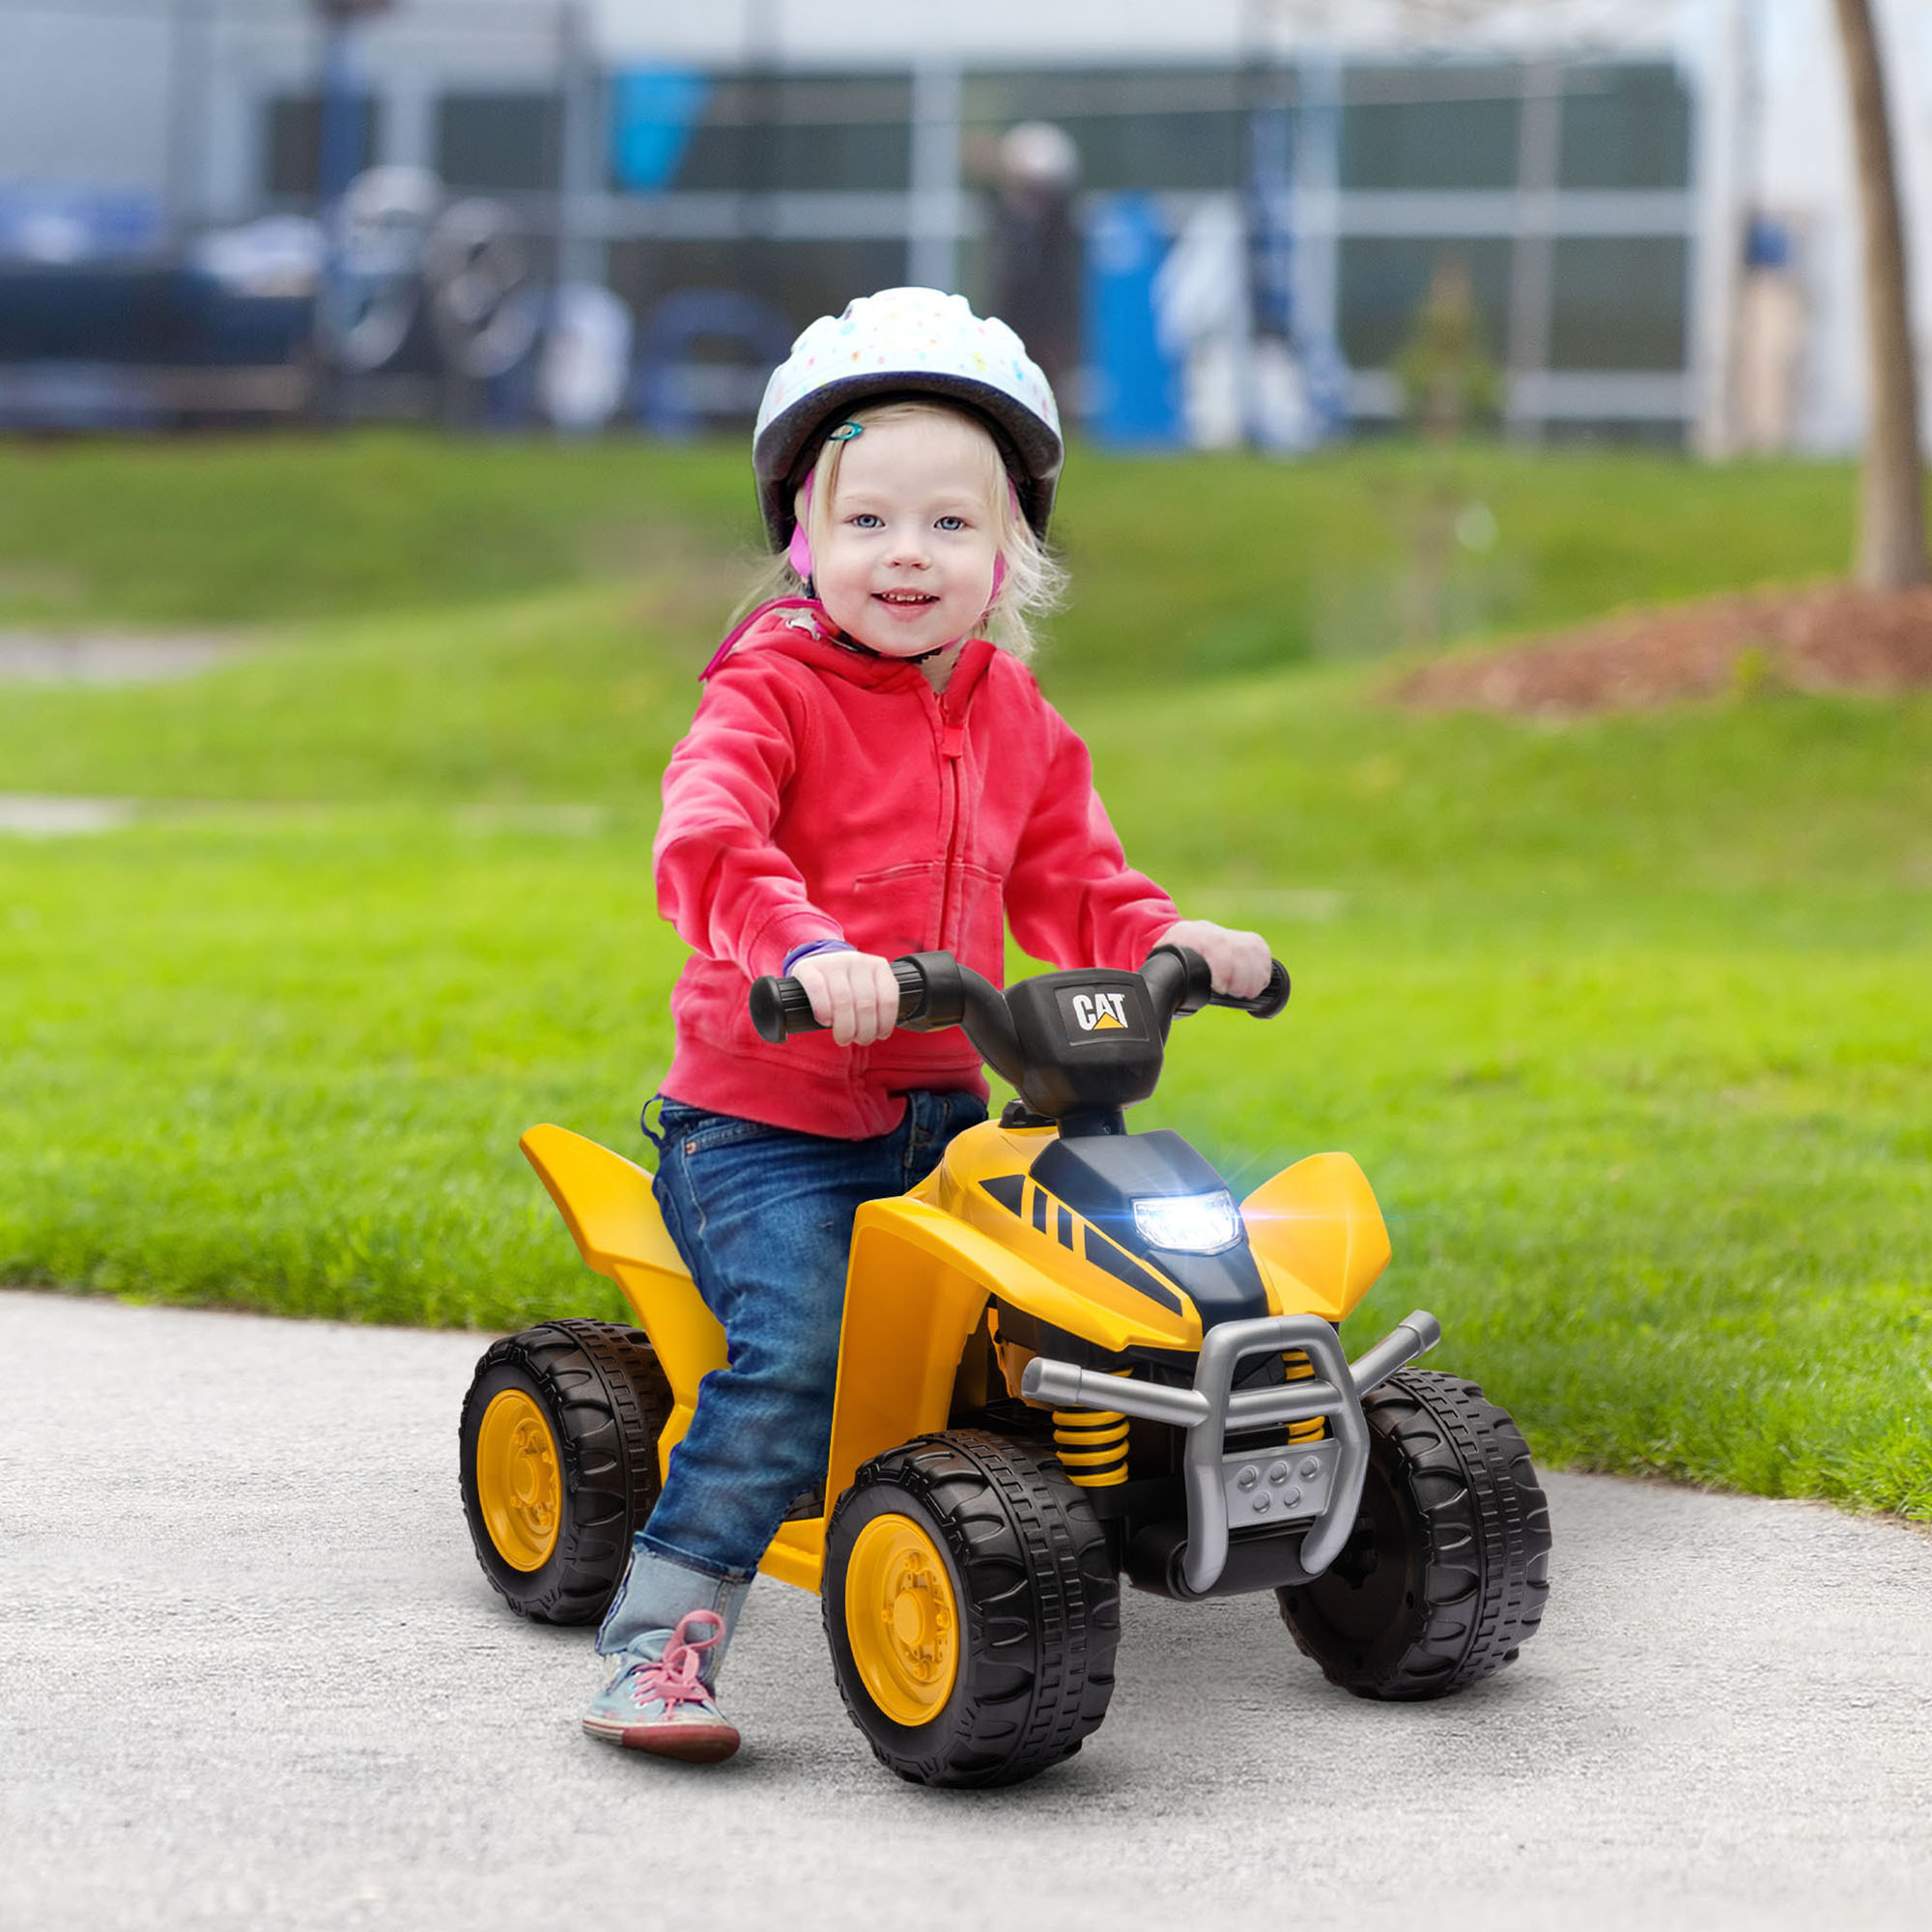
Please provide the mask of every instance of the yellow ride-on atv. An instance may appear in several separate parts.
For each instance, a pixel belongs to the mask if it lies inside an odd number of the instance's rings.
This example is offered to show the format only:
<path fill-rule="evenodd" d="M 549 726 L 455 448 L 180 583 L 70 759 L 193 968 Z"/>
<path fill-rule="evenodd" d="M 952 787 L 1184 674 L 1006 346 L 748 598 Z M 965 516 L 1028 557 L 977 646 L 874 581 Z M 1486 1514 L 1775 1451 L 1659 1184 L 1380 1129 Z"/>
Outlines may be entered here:
<path fill-rule="evenodd" d="M 1435 1698 L 1513 1661 L 1541 1619 L 1550 1540 L 1544 1497 L 1519 1430 L 1472 1382 L 1407 1367 L 1440 1337 L 1435 1318 L 1415 1312 L 1350 1364 L 1336 1330 L 1388 1264 L 1389 1240 L 1369 1182 L 1349 1154 L 1319 1153 L 1283 1170 L 1237 1205 L 1209 1163 L 1174 1131 L 1126 1132 L 1121 1111 L 1154 1091 L 1171 1019 L 1212 1003 L 1275 1013 L 1288 999 L 1285 972 L 1257 1002 L 1216 1000 L 1197 954 L 1162 947 L 1141 972 L 1049 973 L 1002 992 L 942 952 L 898 960 L 901 1026 L 959 1026 L 1018 1094 L 1001 1120 L 965 1131 L 919 1188 L 859 1208 L 853 1231 L 834 1423 L 823 1494 L 781 1524 L 761 1568 L 821 1596 L 832 1663 L 847 1708 L 882 1761 L 910 1780 L 956 1786 L 1016 1782 L 1071 1754 L 1103 1719 L 1113 1686 L 1121 1579 L 1178 1601 L 1273 1589 L 1293 1640 L 1337 1684 L 1369 1698 Z M 644 1171 L 557 1125 L 540 1125 L 522 1142 L 589 1265 L 620 1285 L 640 1325 L 556 1321 L 496 1343 L 483 1356 L 461 1417 L 462 1488 L 482 1567 L 514 1609 L 541 1620 L 588 1624 L 607 1607 L 708 1372 L 724 1364 L 725 1343 L 663 1225 Z M 753 988 L 753 1016 L 771 1040 L 814 1025 L 798 982 L 763 980 Z"/>

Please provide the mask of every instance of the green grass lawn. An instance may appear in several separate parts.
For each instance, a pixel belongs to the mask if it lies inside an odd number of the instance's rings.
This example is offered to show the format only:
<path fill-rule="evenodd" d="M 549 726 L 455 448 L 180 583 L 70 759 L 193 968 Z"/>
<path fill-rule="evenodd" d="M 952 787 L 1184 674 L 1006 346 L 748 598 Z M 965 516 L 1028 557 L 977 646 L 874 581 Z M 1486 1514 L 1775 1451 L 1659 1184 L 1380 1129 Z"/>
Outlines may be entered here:
<path fill-rule="evenodd" d="M 1393 712 L 1375 698 L 1376 666 L 1297 663 L 1320 639 L 1277 640 L 1259 668 L 1164 683 L 1202 644 L 1213 599 L 1303 609 L 1346 544 L 1393 544 L 1367 509 L 1415 459 L 1386 451 L 1293 471 L 1255 465 L 1083 465 L 1068 539 L 1083 594 L 1042 673 L 1088 735 L 1128 849 L 1204 915 L 1260 924 L 1297 975 L 1290 1014 L 1269 1026 L 1212 1012 L 1177 1028 L 1165 1088 L 1145 1113 L 1187 1131 L 1243 1185 L 1314 1148 L 1350 1148 L 1388 1208 L 1398 1260 L 1357 1327 L 1430 1306 L 1448 1329 L 1436 1363 L 1472 1373 L 1520 1414 L 1544 1457 L 1932 1514 L 1932 705 L 1749 695 L 1656 717 L 1551 727 Z M 524 1124 L 554 1118 L 636 1153 L 635 1113 L 668 1054 L 665 1000 L 680 949 L 654 917 L 647 856 L 659 767 L 690 711 L 692 668 L 726 603 L 738 472 L 708 452 L 462 450 L 383 439 L 327 447 L 308 466 L 284 446 L 11 453 L 0 464 L 0 560 L 39 554 L 71 571 L 69 614 L 277 624 L 264 652 L 188 684 L 116 693 L 0 689 L 0 788 L 139 795 L 154 805 L 130 829 L 89 839 L 0 841 L 0 1278 L 349 1319 L 502 1326 L 553 1312 L 613 1312 L 514 1149 Z M 1844 531 L 1843 476 L 1803 469 L 1704 472 L 1642 459 L 1537 463 L 1488 451 L 1470 469 L 1523 570 L 1509 622 L 1584 614 L 1656 582 L 1681 590 L 1829 568 Z M 130 533 L 16 543 L 19 476 L 71 464 L 104 503 L 136 472 L 156 519 L 177 514 L 168 458 L 208 507 L 250 467 L 267 526 L 316 525 L 332 589 L 294 555 L 264 584 L 215 537 L 205 589 Z M 447 484 L 499 519 L 495 594 L 383 552 L 360 585 L 344 524 L 357 452 L 411 503 Z M 687 519 L 630 573 L 576 546 L 612 482 Z M 1162 553 L 1159 509 L 1171 498 L 1203 547 Z M 1235 539 L 1280 516 L 1279 550 L 1259 558 Z"/>
<path fill-rule="evenodd" d="M 1383 647 L 1433 531 L 1459 509 L 1481 504 L 1493 519 L 1494 542 L 1478 552 L 1451 542 L 1439 611 L 1449 633 L 1547 626 L 1588 618 L 1616 606 L 1839 572 L 1850 554 L 1853 477 L 1842 465 L 1761 464 L 1711 469 L 1643 452 L 1524 454 L 1480 445 L 1447 458 L 1389 446 L 1345 449 L 1295 465 L 1235 457 L 1122 460 L 1077 447 L 1069 460 L 1055 529 L 1073 573 L 1073 603 L 1055 628 L 1054 665 L 1067 681 L 1136 681 L 1273 668 L 1316 655 L 1353 656 Z M 674 570 L 681 592 L 671 630 L 711 639 L 742 584 L 756 540 L 749 469 L 740 446 L 464 443 L 389 433 L 303 442 L 270 439 L 138 446 L 89 443 L 0 446 L 0 623 L 292 624 L 514 597 L 580 581 Z"/>

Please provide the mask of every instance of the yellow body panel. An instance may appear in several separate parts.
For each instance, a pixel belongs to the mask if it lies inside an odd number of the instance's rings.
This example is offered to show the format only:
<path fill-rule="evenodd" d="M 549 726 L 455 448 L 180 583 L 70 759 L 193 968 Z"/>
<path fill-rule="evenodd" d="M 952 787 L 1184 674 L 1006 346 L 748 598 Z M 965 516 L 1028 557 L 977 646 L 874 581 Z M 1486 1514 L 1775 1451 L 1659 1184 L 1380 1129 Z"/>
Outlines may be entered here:
<path fill-rule="evenodd" d="M 1096 1228 L 1062 1208 L 1071 1225 L 1072 1245 L 1036 1228 L 1031 1215 L 1032 1188 L 1030 1181 L 1017 1215 L 984 1192 L 983 1180 L 1025 1172 L 1055 1136 L 1051 1130 L 1008 1130 L 988 1122 L 954 1138 L 941 1166 L 909 1198 L 922 1199 L 980 1234 L 997 1257 L 984 1263 L 1003 1302 L 1118 1353 L 1130 1347 L 1195 1350 L 1201 1344 L 1200 1320 L 1183 1293 L 1140 1257 L 1140 1264 L 1167 1285 L 1180 1304 L 1179 1311 L 1164 1307 L 1085 1258 L 1085 1244 L 1106 1239 Z"/>
<path fill-rule="evenodd" d="M 826 1523 L 823 1518 L 783 1521 L 760 1563 L 760 1571 L 776 1579 L 815 1594 L 819 1591 L 824 1558 Z"/>
<path fill-rule="evenodd" d="M 1195 1351 L 1202 1342 L 1199 1318 L 1185 1294 L 1150 1267 L 1180 1303 L 1172 1310 L 1085 1258 L 1104 1235 L 1062 1207 L 1043 1214 L 1050 1233 L 1034 1225 L 1034 1183 L 1025 1180 L 1018 1214 L 986 1193 L 984 1181 L 1023 1177 L 1054 1136 L 1052 1129 L 1008 1129 L 988 1122 L 958 1136 L 934 1173 L 911 1194 L 862 1205 L 854 1222 L 826 1498 L 835 1501 L 866 1460 L 947 1424 L 961 1357 L 991 1297 L 1116 1353 L 1134 1348 Z M 555 1125 L 533 1126 L 521 1141 L 589 1266 L 617 1282 L 660 1355 L 676 1405 L 659 1444 L 664 1467 L 692 1419 L 702 1376 L 725 1364 L 724 1332 L 700 1298 L 656 1208 L 649 1173 L 594 1143 Z M 1350 1156 L 1332 1152 L 1303 1160 L 1258 1188 L 1242 1206 L 1252 1243 L 1275 1313 L 1310 1312 L 1339 1321 L 1365 1293 L 1390 1259 L 1386 1231 L 1368 1181 Z M 784 1522 L 759 1567 L 805 1590 L 820 1589 L 826 1519 Z"/>
<path fill-rule="evenodd" d="M 1389 1264 L 1391 1249 L 1385 1223 L 1369 1181 L 1353 1157 L 1341 1151 L 1309 1156 L 1273 1177 L 1247 1197 L 1241 1208 L 1250 1241 L 1277 1313 L 1309 1313 L 1339 1321 L 1358 1304 Z"/>
<path fill-rule="evenodd" d="M 1003 1280 L 1008 1260 L 995 1245 L 913 1196 L 864 1203 L 855 1218 L 826 1494 L 836 1500 L 864 1461 L 925 1432 L 946 1427 L 958 1361 L 987 1301 L 989 1278 Z"/>

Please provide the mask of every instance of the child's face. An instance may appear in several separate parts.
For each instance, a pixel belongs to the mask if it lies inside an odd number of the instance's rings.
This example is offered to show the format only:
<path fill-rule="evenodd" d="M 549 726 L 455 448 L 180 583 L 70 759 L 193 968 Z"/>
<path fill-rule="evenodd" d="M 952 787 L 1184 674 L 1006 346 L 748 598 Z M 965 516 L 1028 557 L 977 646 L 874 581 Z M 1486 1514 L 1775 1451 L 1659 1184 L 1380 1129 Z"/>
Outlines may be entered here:
<path fill-rule="evenodd" d="M 820 602 L 846 635 L 887 656 L 916 656 L 949 644 L 975 630 L 992 598 L 996 546 L 986 491 L 988 453 L 983 433 L 960 417 L 935 415 L 872 424 L 844 445 L 827 535 L 813 547 L 813 582 Z"/>

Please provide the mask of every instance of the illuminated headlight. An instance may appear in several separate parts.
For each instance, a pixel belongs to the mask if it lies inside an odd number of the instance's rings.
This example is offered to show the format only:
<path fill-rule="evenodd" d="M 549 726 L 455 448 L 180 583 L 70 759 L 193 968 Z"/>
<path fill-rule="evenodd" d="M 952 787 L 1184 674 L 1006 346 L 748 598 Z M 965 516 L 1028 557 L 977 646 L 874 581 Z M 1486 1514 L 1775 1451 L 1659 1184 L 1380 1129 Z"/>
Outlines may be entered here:
<path fill-rule="evenodd" d="M 1231 1195 L 1225 1191 L 1191 1196 L 1137 1198 L 1133 1203 L 1136 1225 L 1143 1239 L 1155 1248 L 1196 1254 L 1213 1254 L 1234 1246 L 1241 1236 L 1241 1221 Z"/>

